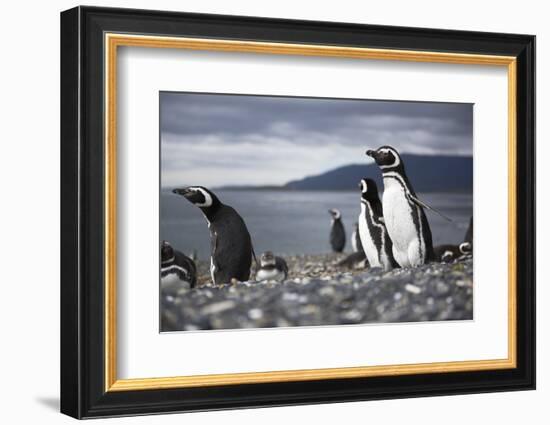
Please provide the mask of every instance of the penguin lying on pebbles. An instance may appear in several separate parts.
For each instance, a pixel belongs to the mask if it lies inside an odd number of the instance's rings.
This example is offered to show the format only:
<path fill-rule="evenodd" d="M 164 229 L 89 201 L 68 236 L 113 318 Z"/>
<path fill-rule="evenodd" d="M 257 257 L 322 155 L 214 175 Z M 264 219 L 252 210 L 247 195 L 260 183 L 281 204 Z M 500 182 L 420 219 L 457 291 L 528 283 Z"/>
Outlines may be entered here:
<path fill-rule="evenodd" d="M 363 250 L 351 253 L 343 259 L 336 263 L 336 266 L 351 269 L 364 269 L 370 266 L 365 254 Z"/>
<path fill-rule="evenodd" d="M 331 229 L 330 234 L 330 240 L 331 246 L 334 252 L 340 253 L 344 250 L 346 239 L 344 227 L 341 218 L 341 214 L 339 210 L 335 209 L 328 210 L 332 217 Z"/>
<path fill-rule="evenodd" d="M 196 285 L 197 276 L 196 275 L 196 266 L 193 260 L 182 253 L 174 249 L 167 241 L 163 241 L 161 245 L 161 288 L 165 291 L 177 290 L 183 287 L 190 288 L 194 288 Z"/>
<path fill-rule="evenodd" d="M 434 247 L 435 260 L 449 263 L 457 259 L 461 260 L 466 258 L 471 257 L 473 249 L 472 243 L 473 229 L 473 216 L 470 220 L 468 228 L 464 238 L 464 242 L 463 242 L 458 245 L 445 244 Z"/>
<path fill-rule="evenodd" d="M 218 285 L 229 283 L 234 279 L 241 281 L 247 281 L 250 277 L 250 271 L 253 253 L 251 238 L 245 223 L 241 216 L 231 207 L 222 203 L 213 192 L 202 186 L 192 186 L 190 187 L 174 189 L 173 193 L 183 196 L 202 211 L 207 221 L 210 230 L 211 248 L 211 276 L 214 284 Z"/>
<path fill-rule="evenodd" d="M 259 264 L 259 268 L 256 274 L 256 281 L 264 281 L 273 280 L 281 282 L 285 280 L 288 276 L 288 267 L 286 262 L 283 258 L 276 256 L 270 251 L 266 251 L 261 255 Z"/>
<path fill-rule="evenodd" d="M 449 244 L 437 245 L 439 246 L 434 247 L 434 257 L 435 261 L 439 262 L 450 263 L 459 258 L 461 254 L 459 247 L 460 246 Z"/>
<path fill-rule="evenodd" d="M 373 158 L 382 171 L 384 186 L 383 207 L 385 224 L 393 244 L 392 252 L 397 263 L 403 267 L 415 267 L 425 264 L 434 258 L 431 231 L 423 208 L 431 208 L 418 199 L 413 188 L 406 175 L 404 164 L 397 151 L 389 146 L 384 146 L 374 150 L 367 150 L 366 154 Z"/>
<path fill-rule="evenodd" d="M 363 248 L 369 263 L 371 267 L 380 267 L 387 271 L 399 266 L 392 255 L 392 242 L 389 236 L 384 222 L 382 210 L 382 205 L 379 198 L 377 186 L 374 180 L 365 178 L 360 181 L 361 195 L 361 211 L 359 215 L 359 232 Z"/>

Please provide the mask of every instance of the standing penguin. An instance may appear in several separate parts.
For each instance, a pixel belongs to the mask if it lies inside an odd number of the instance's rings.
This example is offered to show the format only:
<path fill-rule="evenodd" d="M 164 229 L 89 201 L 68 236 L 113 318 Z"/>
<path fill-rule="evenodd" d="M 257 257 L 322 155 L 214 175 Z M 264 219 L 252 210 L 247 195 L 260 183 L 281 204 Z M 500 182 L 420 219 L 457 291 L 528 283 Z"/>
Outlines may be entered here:
<path fill-rule="evenodd" d="M 194 261 L 180 252 L 176 250 L 166 241 L 162 241 L 161 248 L 161 287 L 163 292 L 171 292 L 182 287 L 194 288 L 196 285 L 196 267 Z"/>
<path fill-rule="evenodd" d="M 211 247 L 211 275 L 214 284 L 230 283 L 233 278 L 243 282 L 249 280 L 253 250 L 250 235 L 243 219 L 232 207 L 223 204 L 216 195 L 204 187 L 198 186 L 174 189 L 173 193 L 183 196 L 201 210 L 207 220 L 210 231 Z"/>
<path fill-rule="evenodd" d="M 354 223 L 354 229 L 352 234 L 351 237 L 352 248 L 354 252 L 361 252 L 364 250 L 363 249 L 360 237 L 358 221 L 357 223 Z"/>
<path fill-rule="evenodd" d="M 256 280 L 260 281 L 264 281 L 273 280 L 281 282 L 287 278 L 288 274 L 288 267 L 286 262 L 283 258 L 276 256 L 270 251 L 266 251 L 261 255 L 260 260 L 260 267 L 256 274 Z"/>
<path fill-rule="evenodd" d="M 399 266 L 392 255 L 392 242 L 389 236 L 384 222 L 382 210 L 382 205 L 379 198 L 377 186 L 374 180 L 365 178 L 360 181 L 361 193 L 361 211 L 359 215 L 359 233 L 364 251 L 371 267 L 380 267 L 387 271 Z"/>
<path fill-rule="evenodd" d="M 330 241 L 333 251 L 338 253 L 342 252 L 345 246 L 346 239 L 344 227 L 341 218 L 341 214 L 339 210 L 335 209 L 331 209 L 327 211 L 331 214 L 332 218 L 330 237 Z"/>
<path fill-rule="evenodd" d="M 430 208 L 418 199 L 407 177 L 403 162 L 397 150 L 389 146 L 383 146 L 376 150 L 369 150 L 365 153 L 373 158 L 382 171 L 384 186 L 383 207 L 385 224 L 393 244 L 393 254 L 397 263 L 403 267 L 414 267 L 424 264 L 433 259 L 433 251 L 431 231 L 423 208 Z"/>

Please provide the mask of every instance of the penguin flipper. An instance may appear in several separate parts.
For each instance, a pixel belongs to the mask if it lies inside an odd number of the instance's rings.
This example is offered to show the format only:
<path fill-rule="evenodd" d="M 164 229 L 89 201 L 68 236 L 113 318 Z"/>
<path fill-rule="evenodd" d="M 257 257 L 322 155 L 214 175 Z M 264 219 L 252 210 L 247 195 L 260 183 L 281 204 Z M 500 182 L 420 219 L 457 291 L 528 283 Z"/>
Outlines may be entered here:
<path fill-rule="evenodd" d="M 417 198 L 409 194 L 410 199 L 419 206 L 430 210 L 436 213 L 446 220 L 450 222 L 454 221 L 453 220 L 438 210 L 428 205 Z"/>

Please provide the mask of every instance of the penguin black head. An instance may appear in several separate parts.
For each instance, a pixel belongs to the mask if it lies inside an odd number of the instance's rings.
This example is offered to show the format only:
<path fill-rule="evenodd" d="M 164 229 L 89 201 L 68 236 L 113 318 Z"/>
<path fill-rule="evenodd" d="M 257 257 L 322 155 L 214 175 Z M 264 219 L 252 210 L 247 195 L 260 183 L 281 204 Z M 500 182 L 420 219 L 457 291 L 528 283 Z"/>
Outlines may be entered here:
<path fill-rule="evenodd" d="M 464 242 L 459 245 L 459 250 L 462 255 L 472 254 L 472 247 L 471 243 L 467 242 Z"/>
<path fill-rule="evenodd" d="M 441 255 L 441 262 L 447 263 L 451 263 L 454 259 L 455 255 L 452 251 L 448 250 Z"/>
<path fill-rule="evenodd" d="M 173 193 L 180 195 L 184 197 L 190 202 L 196 206 L 204 210 L 216 209 L 221 203 L 214 193 L 204 187 L 200 186 L 189 186 L 191 187 L 179 188 L 173 189 Z"/>
<path fill-rule="evenodd" d="M 272 251 L 267 251 L 263 253 L 262 254 L 260 258 L 260 266 L 263 267 L 273 266 L 276 264 L 276 260 L 274 255 Z"/>
<path fill-rule="evenodd" d="M 402 167 L 402 162 L 399 154 L 396 149 L 390 146 L 383 146 L 375 150 L 367 150 L 366 154 L 374 159 L 377 165 L 382 169 L 386 169 Z"/>
<path fill-rule="evenodd" d="M 359 186 L 361 190 L 361 198 L 367 201 L 373 201 L 379 199 L 378 190 L 376 182 L 372 179 L 368 178 L 363 178 L 360 182 Z"/>
<path fill-rule="evenodd" d="M 335 209 L 329 209 L 328 211 L 331 215 L 334 220 L 340 220 L 341 216 L 341 214 L 339 210 Z"/>
<path fill-rule="evenodd" d="M 172 247 L 169 242 L 165 241 L 162 241 L 161 248 L 161 260 L 162 262 L 166 262 L 172 260 L 174 256 L 174 251 Z"/>

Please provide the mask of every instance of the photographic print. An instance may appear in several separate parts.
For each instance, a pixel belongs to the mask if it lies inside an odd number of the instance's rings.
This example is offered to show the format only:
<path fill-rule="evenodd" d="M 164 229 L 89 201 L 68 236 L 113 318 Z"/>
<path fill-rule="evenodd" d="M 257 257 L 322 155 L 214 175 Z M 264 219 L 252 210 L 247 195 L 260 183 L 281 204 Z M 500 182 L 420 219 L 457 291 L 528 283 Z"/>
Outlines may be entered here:
<path fill-rule="evenodd" d="M 160 312 L 162 332 L 455 320 L 473 320 L 473 104 L 176 92 L 160 92 Z"/>

